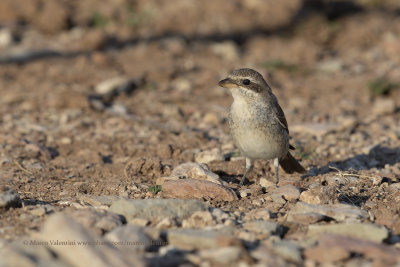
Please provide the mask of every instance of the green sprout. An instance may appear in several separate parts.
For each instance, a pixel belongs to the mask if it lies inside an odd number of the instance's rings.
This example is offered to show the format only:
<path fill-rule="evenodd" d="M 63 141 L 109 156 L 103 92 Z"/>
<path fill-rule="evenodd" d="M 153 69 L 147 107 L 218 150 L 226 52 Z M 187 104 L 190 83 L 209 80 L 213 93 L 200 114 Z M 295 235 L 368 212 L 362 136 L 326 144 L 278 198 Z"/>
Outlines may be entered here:
<path fill-rule="evenodd" d="M 162 191 L 162 186 L 160 185 L 155 185 L 157 186 L 149 187 L 148 191 L 151 192 L 155 193 L 156 194 Z"/>
<path fill-rule="evenodd" d="M 240 157 L 241 155 L 240 151 L 234 151 L 236 152 L 232 152 L 230 156 L 233 157 Z"/>
<path fill-rule="evenodd" d="M 391 90 L 396 88 L 399 85 L 392 83 L 386 79 L 382 78 L 379 78 L 369 82 L 368 87 L 371 92 L 376 95 L 385 95 L 389 94 Z"/>
<path fill-rule="evenodd" d="M 105 27 L 108 23 L 108 19 L 103 15 L 97 12 L 94 12 L 91 17 L 90 20 L 89 24 L 94 27 L 99 28 L 101 28 Z"/>

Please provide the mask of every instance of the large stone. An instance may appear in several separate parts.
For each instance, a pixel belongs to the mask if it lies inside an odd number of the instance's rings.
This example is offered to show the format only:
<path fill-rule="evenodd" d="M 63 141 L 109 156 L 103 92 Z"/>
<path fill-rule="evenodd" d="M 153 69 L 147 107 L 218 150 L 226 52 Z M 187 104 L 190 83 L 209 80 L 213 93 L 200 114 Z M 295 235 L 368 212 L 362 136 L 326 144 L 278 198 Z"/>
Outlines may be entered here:
<path fill-rule="evenodd" d="M 39 236 L 39 238 L 57 254 L 57 256 L 74 266 L 78 267 L 83 266 L 144 266 L 143 261 L 134 253 L 124 254 L 115 247 L 108 243 L 102 238 L 87 230 L 74 219 L 61 213 L 56 213 L 47 220 Z"/>
<path fill-rule="evenodd" d="M 265 245 L 261 245 L 256 248 L 256 249 L 251 251 L 251 256 L 257 260 L 259 262 L 260 266 L 289 266 L 285 260 L 284 261 L 283 257 L 279 257 L 275 251 L 271 248 Z"/>
<path fill-rule="evenodd" d="M 79 210 L 71 212 L 69 215 L 78 222 L 87 228 L 91 229 L 100 235 L 106 232 L 108 232 L 117 227 L 123 225 L 125 219 L 121 216 L 113 213 L 105 212 L 100 212 L 93 210 L 86 209 L 84 210 Z"/>
<path fill-rule="evenodd" d="M 125 216 L 128 221 L 137 218 L 145 219 L 150 220 L 163 218 L 167 217 L 172 219 L 176 218 L 181 219 L 185 219 L 191 216 L 194 212 L 199 211 L 204 211 L 208 209 L 207 205 L 203 202 L 196 200 L 165 199 L 120 199 L 112 204 L 109 211 Z"/>
<path fill-rule="evenodd" d="M 306 249 L 304 254 L 307 259 L 312 259 L 317 261 L 320 263 L 326 263 L 347 258 L 351 253 L 355 253 L 361 255 L 370 260 L 381 263 L 381 266 L 391 266 L 400 263 L 400 255 L 399 250 L 394 247 L 384 244 L 380 244 L 373 242 L 350 237 L 332 234 L 322 234 L 318 240 L 318 246 Z"/>
<path fill-rule="evenodd" d="M 292 202 L 293 202 L 299 199 L 300 195 L 300 190 L 294 186 L 292 185 L 286 185 L 278 187 L 271 192 L 271 198 L 275 201 L 280 201 L 280 198 L 282 198 L 287 201 Z"/>
<path fill-rule="evenodd" d="M 162 195 L 167 198 L 198 199 L 202 199 L 207 198 L 216 200 L 229 201 L 237 200 L 237 197 L 233 190 L 227 187 L 211 182 L 202 180 L 192 179 L 182 179 L 180 180 L 170 181 L 166 181 L 163 186 L 163 191 Z"/>
<path fill-rule="evenodd" d="M 146 233 L 143 228 L 138 226 L 132 225 L 125 225 L 116 228 L 110 232 L 105 235 L 105 239 L 117 243 L 115 244 L 120 244 L 120 249 L 127 252 L 132 251 L 140 251 L 142 252 L 151 247 L 152 241 L 150 237 Z"/>
<path fill-rule="evenodd" d="M 280 256 L 286 260 L 299 264 L 301 263 L 302 259 L 300 249 L 300 247 L 289 241 L 285 240 L 281 240 L 273 242 L 272 242 L 265 244 L 267 246 L 273 251 Z"/>
<path fill-rule="evenodd" d="M 320 246 L 316 246 L 316 247 L 309 248 L 305 250 L 304 254 L 307 259 L 310 259 L 318 262 L 324 264 L 338 261 L 343 260 L 349 258 L 351 253 L 346 249 L 341 247 L 337 247 L 329 248 Z"/>
<path fill-rule="evenodd" d="M 99 196 L 84 194 L 80 195 L 79 196 L 79 200 L 84 204 L 88 204 L 95 207 L 108 206 L 109 206 L 114 202 L 121 198 L 120 196 Z"/>
<path fill-rule="evenodd" d="M 0 188 L 0 209 L 5 208 L 16 207 L 20 207 L 21 205 L 21 200 L 19 194 L 13 189 L 6 187 L 2 187 L 4 188 Z"/>
<path fill-rule="evenodd" d="M 310 189 L 306 191 L 303 191 L 300 195 L 300 201 L 302 201 L 311 204 L 321 204 L 320 190 L 316 188 L 317 189 Z"/>
<path fill-rule="evenodd" d="M 290 214 L 290 217 L 288 217 L 288 222 L 294 222 L 304 224 L 311 224 L 328 219 L 330 219 L 328 217 L 319 213 L 309 212 L 307 213 L 302 213 Z"/>
<path fill-rule="evenodd" d="M 307 235 L 309 238 L 316 239 L 323 234 L 328 233 L 341 235 L 356 238 L 363 240 L 371 241 L 376 242 L 381 242 L 388 237 L 389 232 L 385 227 L 372 224 L 350 223 L 345 224 L 339 224 L 317 225 L 310 225 L 308 229 Z"/>
<path fill-rule="evenodd" d="M 288 221 L 294 221 L 293 216 L 300 214 L 312 213 L 319 214 L 332 218 L 339 222 L 356 222 L 362 219 L 369 219 L 369 213 L 357 207 L 345 204 L 321 205 L 310 204 L 303 202 L 298 202 L 290 211 L 288 215 Z"/>
<path fill-rule="evenodd" d="M 268 236 L 275 234 L 281 234 L 281 229 L 278 224 L 277 224 L 273 222 L 261 220 L 253 220 L 255 221 L 246 222 L 243 226 L 243 228 L 249 231 Z"/>
<path fill-rule="evenodd" d="M 239 246 L 228 246 L 230 247 L 225 247 L 208 249 L 200 250 L 199 255 L 202 260 L 208 260 L 215 264 L 223 265 L 225 266 L 231 264 L 237 263 L 246 253 L 246 252 L 243 247 Z"/>
<path fill-rule="evenodd" d="M 269 220 L 271 217 L 271 211 L 264 207 L 256 209 L 254 209 L 248 212 L 246 212 L 244 216 L 245 220 L 251 221 L 252 220 Z"/>
<path fill-rule="evenodd" d="M 48 214 L 54 212 L 55 207 L 51 205 L 47 204 L 45 205 L 37 205 L 37 207 L 32 209 L 29 209 L 28 211 L 31 215 L 38 216 L 42 216 L 46 214 Z"/>
<path fill-rule="evenodd" d="M 171 174 L 172 177 L 176 176 L 180 178 L 180 179 L 185 178 L 190 178 L 202 180 L 206 180 L 211 182 L 219 184 L 223 184 L 223 182 L 218 175 L 210 171 L 209 167 L 205 164 L 190 162 L 186 163 L 181 164 L 174 169 Z"/>
<path fill-rule="evenodd" d="M 11 242 L 13 243 L 0 242 L 0 266 L 4 267 L 21 266 L 28 267 L 49 266 L 66 267 L 70 267 L 70 264 L 64 262 L 47 247 L 42 245 L 38 245 L 38 240 L 25 238 L 27 239 Z"/>
<path fill-rule="evenodd" d="M 273 182 L 263 177 L 261 179 L 260 177 L 259 183 L 261 186 L 261 187 L 265 188 L 273 186 L 275 186 L 277 185 Z"/>
<path fill-rule="evenodd" d="M 180 249 L 188 250 L 216 248 L 234 246 L 242 246 L 241 241 L 232 235 L 223 233 L 218 231 L 214 231 L 195 229 L 176 229 L 167 231 L 167 237 L 168 243 Z"/>
<path fill-rule="evenodd" d="M 212 215 L 210 211 L 198 211 L 194 213 L 190 217 L 182 222 L 182 227 L 185 228 L 203 228 L 207 226 L 210 226 L 215 225 L 215 222 Z"/>
<path fill-rule="evenodd" d="M 400 235 L 400 214 L 393 214 L 393 212 L 388 209 L 382 209 L 374 212 L 375 219 L 375 223 L 378 224 L 383 225 L 390 229 L 393 235 Z M 399 203 L 400 199 L 400 194 L 397 194 L 397 200 L 394 200 L 394 203 Z"/>

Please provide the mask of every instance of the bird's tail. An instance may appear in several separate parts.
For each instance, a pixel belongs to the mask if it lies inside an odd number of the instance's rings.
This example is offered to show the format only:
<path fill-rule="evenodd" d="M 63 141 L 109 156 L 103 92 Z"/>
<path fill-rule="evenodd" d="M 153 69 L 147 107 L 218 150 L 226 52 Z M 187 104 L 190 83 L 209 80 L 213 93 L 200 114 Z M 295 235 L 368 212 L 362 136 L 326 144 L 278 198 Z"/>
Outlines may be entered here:
<path fill-rule="evenodd" d="M 286 155 L 286 156 L 279 160 L 279 162 L 281 166 L 284 170 L 287 173 L 291 174 L 295 172 L 300 173 L 306 173 L 306 171 L 304 167 L 291 155 L 289 151 L 288 152 Z"/>

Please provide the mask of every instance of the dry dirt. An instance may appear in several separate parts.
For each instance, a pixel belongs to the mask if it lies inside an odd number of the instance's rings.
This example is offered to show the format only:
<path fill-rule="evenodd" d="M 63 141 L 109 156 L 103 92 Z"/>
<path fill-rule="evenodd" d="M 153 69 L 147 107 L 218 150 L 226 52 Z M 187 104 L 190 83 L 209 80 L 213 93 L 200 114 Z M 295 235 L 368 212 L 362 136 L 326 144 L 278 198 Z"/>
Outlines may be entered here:
<path fill-rule="evenodd" d="M 384 243 L 399 248 L 400 225 L 400 6 L 397 1 L 279 1 L 234 1 L 128 1 L 30 1 L 2 0 L 0 6 L 0 186 L 14 189 L 22 200 L 22 207 L 11 207 L 0 211 L 0 238 L 7 241 L 17 240 L 40 230 L 48 215 L 34 216 L 29 213 L 30 207 L 51 204 L 56 212 L 76 208 L 72 203 L 77 203 L 81 194 L 119 196 L 137 199 L 162 197 L 162 193 L 152 192 L 158 178 L 168 176 L 178 164 L 196 160 L 201 151 L 213 151 L 217 158 L 206 164 L 238 194 L 239 199 L 231 202 L 207 200 L 210 205 L 231 213 L 238 211 L 244 214 L 261 206 L 270 209 L 276 216 L 271 219 L 286 227 L 287 231 L 282 238 L 295 239 L 307 230 L 300 225 L 287 222 L 285 215 L 298 200 L 282 204 L 268 198 L 270 189 L 261 187 L 259 181 L 263 178 L 274 182 L 274 172 L 270 162 L 258 160 L 242 189 L 238 185 L 245 164 L 231 140 L 226 118 L 232 99 L 228 91 L 216 85 L 234 68 L 251 67 L 263 74 L 277 96 L 288 121 L 295 156 L 309 172 L 305 176 L 285 174 L 282 169 L 280 186 L 293 185 L 302 192 L 310 191 L 320 205 L 345 203 L 369 212 L 371 223 L 386 226 L 390 234 Z M 124 76 L 130 82 L 105 94 L 95 89 L 102 81 Z M 250 192 L 247 196 L 239 193 L 246 189 Z"/>

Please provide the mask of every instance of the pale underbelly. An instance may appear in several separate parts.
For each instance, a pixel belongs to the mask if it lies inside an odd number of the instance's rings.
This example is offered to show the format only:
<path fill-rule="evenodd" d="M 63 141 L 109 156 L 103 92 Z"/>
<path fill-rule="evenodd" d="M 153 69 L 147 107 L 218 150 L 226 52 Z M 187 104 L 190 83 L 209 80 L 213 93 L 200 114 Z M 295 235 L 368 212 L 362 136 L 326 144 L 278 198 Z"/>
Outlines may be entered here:
<path fill-rule="evenodd" d="M 268 159 L 280 158 L 286 155 L 289 144 L 289 138 L 288 133 L 276 119 L 273 110 L 269 108 L 268 103 L 251 102 L 245 101 L 240 97 L 236 97 L 231 107 L 229 118 L 229 123 L 232 137 L 235 144 L 244 156 L 253 159 Z"/>
<path fill-rule="evenodd" d="M 244 156 L 249 158 L 256 159 L 270 159 L 279 158 L 285 155 L 287 151 L 288 147 L 288 138 L 286 133 L 271 136 L 271 134 L 252 130 L 244 129 L 241 130 L 237 129 L 232 132 L 233 139 L 235 144 L 239 149 Z"/>

